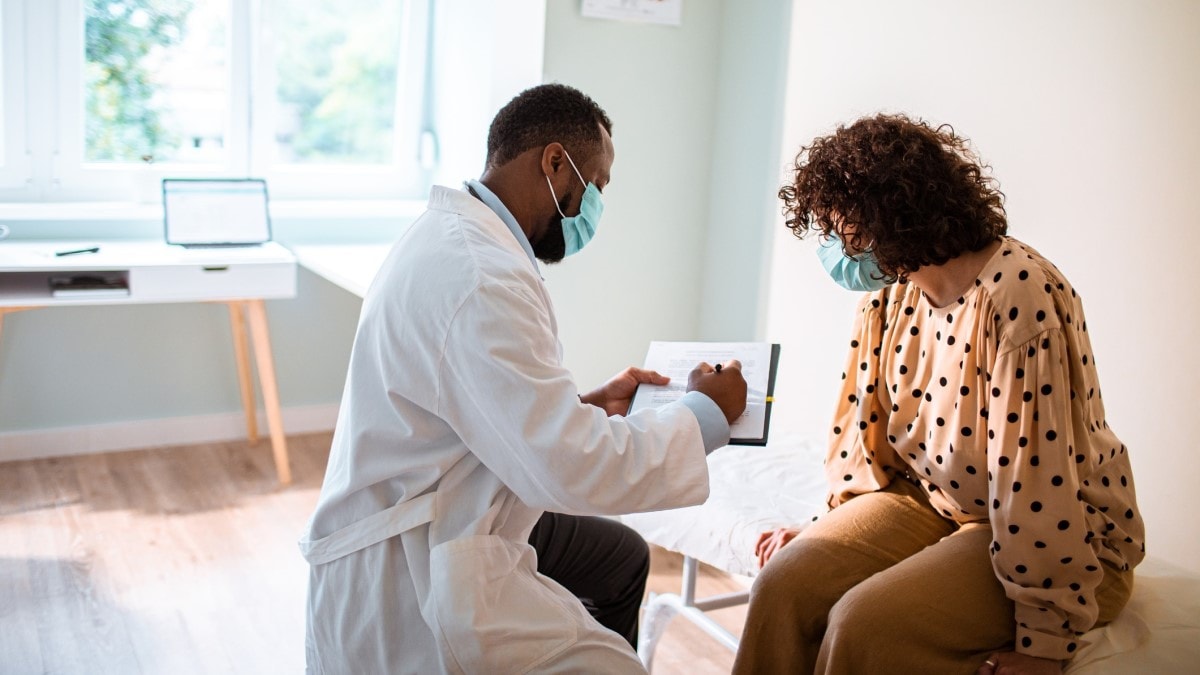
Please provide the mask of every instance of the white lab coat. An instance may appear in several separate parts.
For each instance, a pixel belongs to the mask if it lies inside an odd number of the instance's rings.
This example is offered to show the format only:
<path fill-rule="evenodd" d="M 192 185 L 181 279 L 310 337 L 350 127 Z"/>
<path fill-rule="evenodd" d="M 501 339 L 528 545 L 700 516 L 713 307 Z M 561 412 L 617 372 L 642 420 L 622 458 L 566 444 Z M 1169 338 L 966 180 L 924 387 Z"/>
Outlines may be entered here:
<path fill-rule="evenodd" d="M 325 675 L 387 673 L 643 672 L 630 645 L 592 619 L 570 592 L 536 572 L 536 556 L 526 539 L 544 509 L 571 514 L 617 514 L 701 504 L 708 496 L 708 476 L 700 427 L 693 412 L 679 403 L 622 419 L 580 402 L 572 376 L 564 368 L 550 296 L 534 265 L 512 233 L 491 209 L 464 191 L 435 187 L 425 212 L 395 245 L 365 298 L 329 462 L 319 501 L 300 546 L 311 564 L 306 644 L 309 672 Z"/>

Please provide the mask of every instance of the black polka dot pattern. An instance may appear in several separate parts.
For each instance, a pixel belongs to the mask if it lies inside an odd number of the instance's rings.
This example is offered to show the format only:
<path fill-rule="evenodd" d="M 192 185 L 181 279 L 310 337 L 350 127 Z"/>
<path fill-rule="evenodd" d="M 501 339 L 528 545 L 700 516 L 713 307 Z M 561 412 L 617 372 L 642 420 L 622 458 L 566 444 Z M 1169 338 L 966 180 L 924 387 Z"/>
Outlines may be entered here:
<path fill-rule="evenodd" d="M 1093 592 L 1102 575 L 1097 559 L 1106 559 L 1119 568 L 1138 564 L 1144 555 L 1144 527 L 1133 496 L 1133 482 L 1127 450 L 1107 425 L 1081 300 L 1055 267 L 1015 239 L 1005 238 L 999 253 L 991 258 L 963 296 L 942 309 L 933 306 L 914 283 L 899 283 L 865 297 L 855 328 L 827 462 L 831 488 L 830 506 L 888 484 L 897 472 L 919 477 L 934 511 L 959 522 L 991 521 L 994 540 L 990 554 L 1003 582 L 1039 589 L 1034 604 L 1016 603 L 1017 651 L 1066 660 L 1076 648 L 1075 638 L 1096 620 Z"/>

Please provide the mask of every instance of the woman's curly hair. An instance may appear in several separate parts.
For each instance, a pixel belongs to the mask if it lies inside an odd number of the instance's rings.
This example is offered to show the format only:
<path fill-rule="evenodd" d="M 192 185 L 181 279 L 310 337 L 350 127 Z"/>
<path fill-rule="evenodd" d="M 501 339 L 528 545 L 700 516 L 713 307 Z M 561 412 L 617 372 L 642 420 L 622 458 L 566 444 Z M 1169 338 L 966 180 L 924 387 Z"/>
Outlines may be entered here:
<path fill-rule="evenodd" d="M 799 239 L 815 230 L 828 237 L 835 229 L 835 219 L 855 226 L 854 233 L 844 238 L 845 251 L 871 250 L 884 276 L 902 279 L 925 265 L 938 265 L 968 251 L 979 251 L 1008 231 L 1002 193 L 970 147 L 968 139 L 957 135 L 949 125 L 931 127 L 927 122 L 902 115 L 883 114 L 863 118 L 802 148 L 794 161 L 794 182 L 781 188 L 777 196 L 783 201 L 786 224 Z"/>

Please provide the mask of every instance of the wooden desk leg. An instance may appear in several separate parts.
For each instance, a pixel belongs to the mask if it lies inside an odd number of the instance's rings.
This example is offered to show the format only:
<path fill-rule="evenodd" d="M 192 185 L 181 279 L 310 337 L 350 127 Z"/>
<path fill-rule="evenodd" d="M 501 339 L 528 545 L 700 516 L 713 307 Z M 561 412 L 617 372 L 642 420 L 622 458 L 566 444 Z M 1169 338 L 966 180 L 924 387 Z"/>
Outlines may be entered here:
<path fill-rule="evenodd" d="M 246 302 L 255 359 L 258 369 L 260 386 L 262 391 L 277 472 L 281 484 L 288 485 L 292 481 L 276 383 L 275 373 L 269 338 L 264 302 L 259 299 Z"/>
<path fill-rule="evenodd" d="M 244 301 L 230 301 L 226 303 L 229 309 L 235 355 L 240 389 L 246 421 L 248 439 L 251 444 L 257 443 L 258 439 L 256 408 L 249 358 L 249 350 L 246 331 L 246 322 L 243 305 Z"/>

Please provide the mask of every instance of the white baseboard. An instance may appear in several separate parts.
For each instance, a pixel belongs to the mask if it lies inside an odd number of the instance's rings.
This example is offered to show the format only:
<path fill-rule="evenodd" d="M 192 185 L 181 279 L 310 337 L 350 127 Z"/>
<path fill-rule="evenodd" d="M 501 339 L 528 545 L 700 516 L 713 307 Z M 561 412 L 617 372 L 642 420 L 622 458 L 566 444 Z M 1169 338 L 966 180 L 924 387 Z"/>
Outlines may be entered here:
<path fill-rule="evenodd" d="M 141 420 L 62 428 L 0 432 L 0 462 L 169 446 L 229 441 L 246 438 L 245 416 L 240 412 L 208 415 Z M 315 405 L 286 407 L 281 410 L 285 433 L 294 434 L 332 430 L 335 424 L 339 405 L 335 403 Z M 264 411 L 258 410 L 258 431 L 260 439 L 270 440 Z"/>

